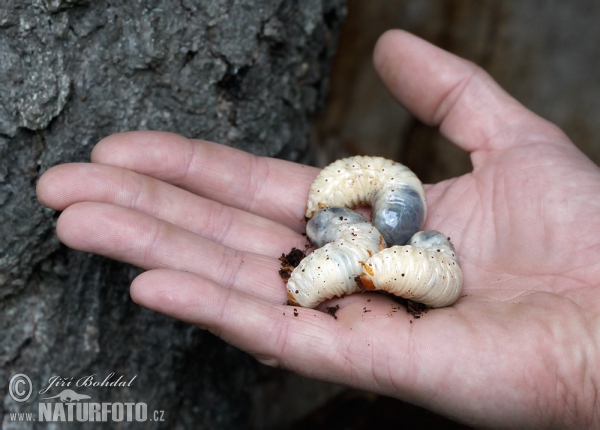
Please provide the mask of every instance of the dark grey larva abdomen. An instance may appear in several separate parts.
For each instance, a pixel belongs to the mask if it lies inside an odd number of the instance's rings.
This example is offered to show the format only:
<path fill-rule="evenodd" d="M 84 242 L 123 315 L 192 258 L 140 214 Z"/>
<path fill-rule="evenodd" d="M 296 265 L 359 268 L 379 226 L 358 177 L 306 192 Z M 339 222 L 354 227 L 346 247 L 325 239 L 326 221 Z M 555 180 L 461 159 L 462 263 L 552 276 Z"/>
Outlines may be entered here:
<path fill-rule="evenodd" d="M 347 226 L 359 223 L 369 223 L 367 219 L 358 213 L 350 209 L 342 207 L 332 207 L 319 210 L 307 224 L 306 231 L 308 237 L 313 245 L 318 248 L 323 246 L 327 243 L 332 242 L 340 237 L 340 232 Z"/>
<path fill-rule="evenodd" d="M 412 236 L 423 227 L 425 219 L 425 201 L 417 191 L 409 186 L 401 186 L 391 190 L 382 190 L 376 194 L 373 204 L 373 223 L 383 237 L 388 246 L 401 245 L 405 245 Z"/>
<path fill-rule="evenodd" d="M 411 239 L 409 244 L 416 247 L 424 248 L 430 250 L 434 250 L 443 248 L 452 252 L 454 252 L 454 247 L 447 236 L 437 231 L 433 230 L 428 230 L 426 231 L 421 231 L 415 234 Z"/>

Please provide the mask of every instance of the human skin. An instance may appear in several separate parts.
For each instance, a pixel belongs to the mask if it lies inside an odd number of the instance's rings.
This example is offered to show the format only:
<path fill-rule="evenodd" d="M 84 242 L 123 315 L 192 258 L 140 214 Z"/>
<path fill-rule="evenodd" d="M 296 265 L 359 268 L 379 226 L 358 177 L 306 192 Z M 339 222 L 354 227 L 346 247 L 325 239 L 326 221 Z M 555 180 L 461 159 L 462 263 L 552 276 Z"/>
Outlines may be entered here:
<path fill-rule="evenodd" d="M 208 330 L 268 365 L 287 368 L 303 375 L 369 390 L 414 403 L 473 426 L 522 428 L 591 427 L 599 426 L 600 260 L 600 169 L 583 155 L 558 128 L 532 113 L 509 96 L 482 69 L 405 32 L 396 29 L 381 36 L 374 53 L 374 64 L 386 86 L 402 105 L 426 123 L 438 127 L 447 138 L 471 154 L 473 172 L 426 187 L 428 214 L 424 229 L 439 230 L 452 238 L 464 270 L 464 295 L 451 307 L 432 310 L 416 321 L 405 312 L 390 312 L 398 305 L 388 297 L 370 292 L 328 301 L 327 306 L 340 304 L 336 319 L 318 310 L 286 306 L 286 290 L 278 272 L 280 255 L 305 244 L 303 214 L 309 187 L 319 170 L 281 160 L 257 157 L 225 146 L 160 132 L 132 132 L 110 136 L 98 143 L 92 152 L 92 163 L 64 164 L 48 170 L 37 183 L 40 202 L 62 212 L 56 225 L 59 239 L 70 247 L 124 261 L 146 269 L 130 286 L 134 302 Z"/>

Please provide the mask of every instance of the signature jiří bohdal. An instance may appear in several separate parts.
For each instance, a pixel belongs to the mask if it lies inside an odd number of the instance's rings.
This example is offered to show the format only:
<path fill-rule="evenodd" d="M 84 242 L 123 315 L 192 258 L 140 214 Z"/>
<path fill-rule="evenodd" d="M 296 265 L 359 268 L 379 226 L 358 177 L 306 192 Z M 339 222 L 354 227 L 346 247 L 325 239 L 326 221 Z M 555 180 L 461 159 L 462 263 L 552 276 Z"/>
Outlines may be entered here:
<path fill-rule="evenodd" d="M 67 378 L 56 375 L 49 378 L 47 386 L 38 392 L 40 394 L 44 394 L 48 392 L 48 390 L 54 387 L 69 387 L 73 386 L 78 387 L 130 387 L 138 375 L 134 375 L 130 380 L 125 379 L 124 375 L 120 375 L 117 379 L 112 380 L 116 372 L 112 372 L 101 380 L 94 374 L 82 377 L 76 380 L 74 377 L 67 377 Z"/>

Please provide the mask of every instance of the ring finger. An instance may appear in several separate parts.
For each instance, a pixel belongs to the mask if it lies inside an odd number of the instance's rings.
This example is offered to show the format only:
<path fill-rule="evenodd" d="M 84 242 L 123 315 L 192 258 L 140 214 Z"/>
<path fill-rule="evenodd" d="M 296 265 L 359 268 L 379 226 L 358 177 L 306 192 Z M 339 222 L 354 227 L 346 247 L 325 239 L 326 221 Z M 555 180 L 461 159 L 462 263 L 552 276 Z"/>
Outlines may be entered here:
<path fill-rule="evenodd" d="M 169 268 L 193 273 L 227 287 L 242 290 L 246 293 L 278 303 L 284 303 L 287 297 L 285 288 L 279 274 L 279 261 L 275 258 L 253 253 L 236 250 L 205 238 L 167 222 L 143 213 L 111 204 L 88 202 L 72 204 L 60 216 L 57 225 L 57 233 L 61 241 L 71 248 L 101 255 L 128 263 L 146 269 Z"/>

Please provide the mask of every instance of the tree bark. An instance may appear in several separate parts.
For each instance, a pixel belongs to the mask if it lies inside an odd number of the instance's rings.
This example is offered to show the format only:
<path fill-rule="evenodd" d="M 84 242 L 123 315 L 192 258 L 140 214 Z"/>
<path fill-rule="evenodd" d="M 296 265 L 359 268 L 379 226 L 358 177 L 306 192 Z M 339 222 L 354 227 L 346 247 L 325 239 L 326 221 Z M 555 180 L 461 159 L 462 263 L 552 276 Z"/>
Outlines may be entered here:
<path fill-rule="evenodd" d="M 0 412 L 5 428 L 46 428 L 44 423 L 13 423 L 9 412 L 37 412 L 40 398 L 58 394 L 64 388 L 54 387 L 44 395 L 39 394 L 51 377 L 73 378 L 70 389 L 90 396 L 92 402 L 146 402 L 149 412 L 163 409 L 165 422 L 145 422 L 143 428 L 240 428 L 250 415 L 249 393 L 257 379 L 258 366 L 253 359 L 202 330 L 135 306 L 129 298 L 128 286 L 140 270 L 107 259 L 67 249 L 58 242 L 54 230 L 58 213 L 40 206 L 34 194 L 38 176 L 50 167 L 64 162 L 87 161 L 93 145 L 103 137 L 121 131 L 139 129 L 164 130 L 227 144 L 257 154 L 307 162 L 310 158 L 308 139 L 311 115 L 323 104 L 328 70 L 345 7 L 343 0 L 180 0 L 142 2 L 69 0 L 8 1 L 0 5 L 0 290 L 1 297 L 0 388 L 3 400 Z M 8 380 L 16 373 L 26 373 L 32 381 L 33 395 L 24 403 L 15 402 L 9 394 Z M 100 382 L 112 372 L 128 381 L 135 377 L 130 387 L 74 387 L 78 379 L 92 374 Z M 109 418 L 108 428 L 140 428 L 139 422 L 112 423 Z"/>

